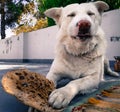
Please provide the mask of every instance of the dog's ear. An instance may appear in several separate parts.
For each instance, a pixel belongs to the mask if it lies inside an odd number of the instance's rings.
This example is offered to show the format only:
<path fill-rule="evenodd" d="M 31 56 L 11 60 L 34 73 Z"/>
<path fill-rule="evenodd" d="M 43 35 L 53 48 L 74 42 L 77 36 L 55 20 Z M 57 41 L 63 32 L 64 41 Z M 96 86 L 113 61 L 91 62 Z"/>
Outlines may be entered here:
<path fill-rule="evenodd" d="M 102 1 L 96 1 L 98 2 L 94 2 L 94 3 L 98 10 L 100 14 L 105 11 L 109 9 L 109 5 L 106 3 Z"/>
<path fill-rule="evenodd" d="M 46 16 L 51 18 L 55 20 L 55 22 L 57 22 L 58 23 L 61 15 L 62 9 L 63 8 L 53 8 L 46 10 L 44 13 Z"/>

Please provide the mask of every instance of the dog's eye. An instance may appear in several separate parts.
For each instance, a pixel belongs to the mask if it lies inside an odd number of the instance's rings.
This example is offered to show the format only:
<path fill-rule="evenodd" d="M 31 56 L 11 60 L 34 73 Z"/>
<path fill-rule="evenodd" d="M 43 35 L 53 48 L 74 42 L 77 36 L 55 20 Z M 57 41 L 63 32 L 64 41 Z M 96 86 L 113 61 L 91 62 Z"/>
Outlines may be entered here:
<path fill-rule="evenodd" d="M 89 11 L 89 12 L 86 13 L 90 16 L 96 15 L 95 14 L 95 13 Z"/>
<path fill-rule="evenodd" d="M 75 17 L 76 14 L 74 13 L 70 13 L 72 14 L 67 15 L 67 17 Z"/>

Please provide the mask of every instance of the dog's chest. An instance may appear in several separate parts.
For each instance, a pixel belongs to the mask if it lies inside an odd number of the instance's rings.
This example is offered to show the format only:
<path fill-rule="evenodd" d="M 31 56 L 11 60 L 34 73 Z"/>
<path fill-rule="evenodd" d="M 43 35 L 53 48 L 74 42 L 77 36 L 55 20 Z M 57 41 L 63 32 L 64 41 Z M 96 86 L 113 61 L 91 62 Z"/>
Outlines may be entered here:
<path fill-rule="evenodd" d="M 91 74 L 101 69 L 101 59 L 90 59 L 85 57 L 83 58 L 75 58 L 64 60 L 65 71 L 66 73 L 67 74 L 74 79 L 75 78 L 77 78 L 82 77 L 82 76 Z"/>

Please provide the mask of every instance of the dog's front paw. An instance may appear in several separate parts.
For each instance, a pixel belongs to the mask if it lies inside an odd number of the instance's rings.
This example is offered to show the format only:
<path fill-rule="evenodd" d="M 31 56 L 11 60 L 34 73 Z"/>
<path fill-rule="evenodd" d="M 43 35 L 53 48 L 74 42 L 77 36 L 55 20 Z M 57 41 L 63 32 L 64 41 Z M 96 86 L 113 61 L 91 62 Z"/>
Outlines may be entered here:
<path fill-rule="evenodd" d="M 57 89 L 52 92 L 49 97 L 49 104 L 54 108 L 61 108 L 67 106 L 70 102 L 72 98 L 72 96 L 70 92 L 71 91 L 66 88 L 64 86 L 63 88 Z"/>

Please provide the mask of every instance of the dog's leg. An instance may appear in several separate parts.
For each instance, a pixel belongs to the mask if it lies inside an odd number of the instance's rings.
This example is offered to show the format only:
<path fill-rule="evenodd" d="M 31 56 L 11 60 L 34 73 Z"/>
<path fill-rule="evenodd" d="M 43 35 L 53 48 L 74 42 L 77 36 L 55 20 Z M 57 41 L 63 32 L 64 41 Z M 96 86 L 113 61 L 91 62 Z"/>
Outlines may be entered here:
<path fill-rule="evenodd" d="M 100 78 L 98 74 L 99 73 L 95 73 L 93 74 L 92 74 L 83 78 L 77 79 L 70 82 L 65 86 L 55 90 L 50 94 L 49 99 L 49 104 L 55 108 L 61 108 L 67 106 L 74 97 L 75 96 L 80 92 L 83 93 L 85 93 L 85 91 L 89 91 L 88 90 L 98 86 L 100 79 L 98 78 Z"/>
<path fill-rule="evenodd" d="M 56 87 L 57 85 L 57 81 L 61 78 L 58 76 L 61 76 L 55 73 L 51 70 L 50 70 L 47 75 L 46 78 L 49 80 L 53 81 L 55 85 Z"/>
<path fill-rule="evenodd" d="M 107 59 L 104 59 L 104 70 L 105 74 L 107 74 L 113 76 L 117 76 L 118 78 L 119 74 L 118 73 L 111 70 L 109 63 Z"/>

